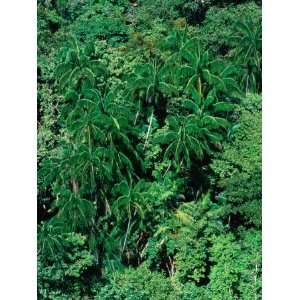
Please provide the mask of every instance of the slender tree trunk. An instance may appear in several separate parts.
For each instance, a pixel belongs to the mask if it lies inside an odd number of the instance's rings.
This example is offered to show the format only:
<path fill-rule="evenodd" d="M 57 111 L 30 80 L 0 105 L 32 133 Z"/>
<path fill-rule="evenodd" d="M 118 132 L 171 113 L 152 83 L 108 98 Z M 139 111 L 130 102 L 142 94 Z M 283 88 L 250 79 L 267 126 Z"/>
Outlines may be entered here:
<path fill-rule="evenodd" d="M 122 249 L 122 255 L 124 251 L 126 246 L 127 240 L 127 239 L 129 232 L 131 224 L 131 218 L 129 218 L 128 221 L 126 233 Z"/>
<path fill-rule="evenodd" d="M 256 287 L 257 283 L 257 280 L 258 266 L 256 262 L 255 267 L 255 273 L 254 277 L 255 289 L 255 300 L 257 299 Z"/>
<path fill-rule="evenodd" d="M 135 117 L 134 126 L 136 125 L 139 115 L 141 107 L 140 108 L 141 105 L 139 100 L 139 108 L 137 112 Z"/>
<path fill-rule="evenodd" d="M 200 96 L 202 97 L 202 85 L 200 75 L 198 78 L 198 91 Z"/>
<path fill-rule="evenodd" d="M 91 165 L 91 175 L 90 173 L 91 179 L 91 185 L 93 192 L 95 192 L 94 190 L 95 186 L 95 182 L 94 167 L 92 163 Z M 89 152 L 91 156 L 92 150 L 92 145 L 91 136 L 90 129 L 88 126 L 88 140 Z"/>
<path fill-rule="evenodd" d="M 77 194 L 79 191 L 79 186 L 77 181 L 73 178 L 71 182 L 72 182 L 72 188 L 74 193 Z"/>
<path fill-rule="evenodd" d="M 148 128 L 146 137 L 143 149 L 145 149 L 146 145 L 147 144 L 151 129 L 152 125 L 153 117 L 154 113 L 154 109 L 152 109 L 152 114 L 151 112 L 150 120 Z"/>

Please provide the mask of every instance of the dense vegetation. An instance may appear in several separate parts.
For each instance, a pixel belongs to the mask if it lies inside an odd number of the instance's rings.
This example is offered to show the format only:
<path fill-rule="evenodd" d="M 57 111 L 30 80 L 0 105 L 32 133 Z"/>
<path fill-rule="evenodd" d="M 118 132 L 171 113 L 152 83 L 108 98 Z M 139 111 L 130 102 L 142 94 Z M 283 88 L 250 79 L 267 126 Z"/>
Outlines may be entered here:
<path fill-rule="evenodd" d="M 258 1 L 209 0 L 205 1 L 189 0 L 38 0 L 38 248 L 38 299 L 128 299 L 132 300 L 199 299 L 225 300 L 238 299 L 261 299 L 261 7 Z"/>

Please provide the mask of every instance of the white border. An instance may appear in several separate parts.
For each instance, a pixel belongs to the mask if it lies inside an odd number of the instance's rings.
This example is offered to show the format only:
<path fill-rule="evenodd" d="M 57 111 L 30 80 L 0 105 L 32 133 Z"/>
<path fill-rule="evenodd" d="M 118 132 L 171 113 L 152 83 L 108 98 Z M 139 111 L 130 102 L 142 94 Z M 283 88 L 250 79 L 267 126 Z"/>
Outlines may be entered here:
<path fill-rule="evenodd" d="M 36 157 L 36 1 L 32 0 L 21 1 L 1 1 L 0 10 L 0 74 L 1 92 L 0 125 L 1 139 L 0 170 L 1 174 L 0 185 L 0 239 L 1 243 L 0 250 L 0 272 L 1 278 L 0 299 L 36 299 Z"/>
<path fill-rule="evenodd" d="M 299 244 L 300 202 L 300 147 L 299 143 L 300 115 L 300 91 L 300 48 L 299 43 L 300 13 L 298 1 L 263 0 L 263 300 L 287 300 L 300 299 L 300 248 Z M 0 149 L 0 170 L 1 174 L 0 185 L 0 232 L 1 242 L 0 251 L 1 299 L 36 299 L 36 1 L 26 1 L 2 1 L 0 11 L 1 44 L 0 49 L 1 98 L 0 119 L 1 142 Z"/>
<path fill-rule="evenodd" d="M 299 1 L 293 1 L 263 0 L 263 300 L 289 300 L 300 299 L 300 244 L 299 240 L 300 220 L 300 136 L 299 132 L 300 126 L 300 77 L 299 73 L 300 67 L 300 28 Z"/>

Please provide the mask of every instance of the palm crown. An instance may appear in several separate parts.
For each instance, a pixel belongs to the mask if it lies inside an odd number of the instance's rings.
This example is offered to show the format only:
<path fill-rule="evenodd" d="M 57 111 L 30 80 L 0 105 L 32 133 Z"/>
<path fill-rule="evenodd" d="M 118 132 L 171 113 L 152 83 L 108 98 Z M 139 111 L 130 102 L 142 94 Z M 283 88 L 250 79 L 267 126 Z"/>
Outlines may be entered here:
<path fill-rule="evenodd" d="M 228 64 L 226 67 L 220 59 L 211 60 L 208 51 L 203 51 L 198 40 L 196 39 L 190 39 L 181 50 L 181 55 L 184 62 L 180 67 L 183 77 L 186 82 L 186 87 L 187 91 L 190 91 L 192 87 L 196 88 L 201 97 L 206 97 L 211 90 L 214 90 L 216 94 L 223 94 L 228 96 L 232 96 L 240 93 L 239 88 L 233 76 L 236 71 L 235 66 Z"/>
<path fill-rule="evenodd" d="M 164 158 L 174 158 L 178 167 L 183 165 L 189 167 L 191 163 L 191 157 L 202 160 L 205 155 L 211 152 L 211 145 L 216 144 L 223 140 L 224 132 L 230 127 L 230 123 L 224 118 L 217 115 L 233 109 L 231 104 L 224 102 L 216 102 L 215 98 L 211 95 L 205 99 L 197 92 L 195 88 L 192 88 L 192 99 L 188 99 L 184 101 L 184 107 L 193 113 L 186 116 L 170 116 L 167 120 L 168 128 L 157 133 L 154 142 L 164 145 L 168 145 L 165 151 Z"/>
<path fill-rule="evenodd" d="M 91 60 L 88 55 L 90 52 L 89 47 L 85 49 L 80 49 L 78 42 L 75 37 L 70 37 L 68 42 L 69 46 L 62 48 L 61 52 L 60 54 L 64 61 L 56 68 L 55 74 L 58 79 L 59 87 L 62 90 L 66 90 L 67 88 L 82 89 L 90 88 L 94 87 L 96 78 L 100 73 L 104 74 L 105 70 L 104 66 L 97 60 Z"/>
<path fill-rule="evenodd" d="M 261 76 L 262 54 L 261 55 L 262 47 L 262 30 L 261 23 L 256 25 L 250 20 L 243 22 L 237 22 L 236 25 L 237 35 L 231 39 L 236 42 L 237 46 L 235 51 L 235 55 L 237 63 L 241 65 L 246 71 L 241 79 L 242 84 L 245 88 L 246 92 L 250 91 L 259 92 L 261 89 Z"/>

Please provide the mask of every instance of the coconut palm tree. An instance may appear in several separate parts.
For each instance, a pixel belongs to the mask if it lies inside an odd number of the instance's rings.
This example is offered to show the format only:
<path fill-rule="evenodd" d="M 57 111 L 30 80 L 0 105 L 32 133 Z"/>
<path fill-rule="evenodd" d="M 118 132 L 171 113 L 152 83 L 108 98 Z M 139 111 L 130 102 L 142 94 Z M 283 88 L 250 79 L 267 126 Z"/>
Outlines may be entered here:
<path fill-rule="evenodd" d="M 57 253 L 61 252 L 63 248 L 63 238 L 61 234 L 60 227 L 57 225 L 59 224 L 52 219 L 50 221 L 46 222 L 42 222 L 38 227 L 38 233 L 37 237 L 38 247 L 38 254 L 47 259 L 54 260 L 57 258 Z"/>
<path fill-rule="evenodd" d="M 144 149 L 148 141 L 152 127 L 154 118 L 155 111 L 157 112 L 156 117 L 162 123 L 164 120 L 166 112 L 166 98 L 177 92 L 176 87 L 170 83 L 170 71 L 168 65 L 159 65 L 156 60 L 151 63 L 137 65 L 132 79 L 132 83 L 130 87 L 130 90 L 133 95 L 137 95 L 137 98 L 145 104 L 151 106 L 151 110 L 149 119 L 149 123 L 146 135 L 144 146 Z M 137 117 L 140 113 L 140 111 L 137 111 Z"/>
<path fill-rule="evenodd" d="M 162 97 L 166 97 L 171 95 L 177 92 L 176 87 L 172 85 L 169 81 L 169 74 L 168 70 L 167 65 L 161 65 L 156 61 L 151 62 L 153 63 L 141 64 L 136 66 L 134 73 L 132 85 L 130 87 L 132 93 L 138 93 L 141 98 L 147 103 L 152 104 L 158 104 Z"/>
<path fill-rule="evenodd" d="M 156 143 L 167 146 L 164 156 L 165 158 L 174 159 L 179 170 L 183 166 L 189 168 L 191 164 L 191 157 L 202 160 L 206 154 L 210 154 L 213 146 L 221 142 L 226 134 L 230 124 L 226 119 L 216 115 L 216 114 L 233 109 L 230 104 L 223 102 L 214 103 L 212 96 L 207 99 L 202 98 L 200 94 L 193 87 L 192 92 L 193 99 L 184 101 L 184 107 L 191 111 L 192 113 L 186 116 L 171 116 L 167 118 L 167 128 L 158 132 L 153 141 Z"/>
<path fill-rule="evenodd" d="M 56 202 L 56 206 L 59 210 L 57 215 L 57 219 L 62 221 L 63 227 L 67 232 L 85 232 L 85 231 L 89 232 L 92 225 L 93 225 L 96 212 L 96 206 L 92 202 L 81 197 L 80 193 L 75 193 L 71 191 L 66 189 L 62 189 L 58 195 Z"/>
<path fill-rule="evenodd" d="M 183 63 L 180 67 L 182 73 L 185 78 L 186 85 L 186 89 L 189 93 L 193 87 L 196 88 L 200 96 L 204 98 L 213 90 L 217 96 L 222 95 L 232 96 L 236 95 L 240 95 L 240 90 L 233 76 L 237 69 L 232 65 L 226 64 L 219 59 L 211 60 L 208 51 L 203 51 L 198 40 L 194 38 L 188 41 L 181 49 L 181 55 L 183 59 Z"/>
<path fill-rule="evenodd" d="M 62 63 L 58 65 L 55 71 L 55 75 L 58 79 L 59 89 L 63 91 L 69 88 L 72 88 L 76 90 L 81 90 L 94 87 L 97 75 L 105 74 L 105 67 L 97 60 L 92 60 L 86 53 L 90 52 L 84 49 L 80 48 L 77 39 L 71 35 L 68 42 L 68 46 L 61 49 L 60 55 L 63 61 Z"/>
<path fill-rule="evenodd" d="M 150 196 L 145 189 L 146 184 L 144 180 L 140 180 L 134 185 L 131 179 L 129 183 L 125 180 L 124 180 L 114 186 L 113 190 L 113 194 L 117 196 L 112 205 L 112 213 L 115 217 L 119 227 L 126 223 L 126 231 L 123 240 L 122 252 L 124 251 L 129 235 L 132 231 L 135 226 L 141 226 L 145 215 L 145 211 L 146 211 L 148 207 L 147 203 Z"/>
<path fill-rule="evenodd" d="M 261 21 L 255 24 L 249 19 L 242 22 L 237 22 L 236 25 L 237 34 L 231 39 L 236 43 L 235 56 L 237 62 L 244 70 L 243 75 L 241 78 L 241 82 L 247 92 L 251 91 L 256 92 L 261 92 L 261 82 L 262 60 L 262 30 Z"/>

